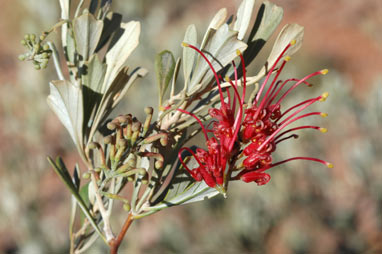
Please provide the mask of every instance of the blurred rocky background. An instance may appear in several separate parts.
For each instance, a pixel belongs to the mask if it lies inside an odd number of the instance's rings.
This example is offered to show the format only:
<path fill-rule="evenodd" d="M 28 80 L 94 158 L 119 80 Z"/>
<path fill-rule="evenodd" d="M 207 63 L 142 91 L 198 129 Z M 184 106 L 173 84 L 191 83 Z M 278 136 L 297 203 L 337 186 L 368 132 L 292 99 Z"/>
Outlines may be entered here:
<path fill-rule="evenodd" d="M 327 134 L 312 131 L 302 132 L 299 139 L 286 142 L 278 147 L 276 160 L 292 156 L 313 156 L 328 160 L 336 166 L 332 169 L 308 162 L 293 162 L 274 168 L 270 172 L 273 180 L 265 186 L 258 187 L 254 184 L 231 184 L 229 197 L 225 200 L 219 197 L 205 202 L 168 209 L 133 223 L 121 248 L 121 253 L 231 253 L 382 253 L 382 247 L 382 49 L 382 1 L 378 0 L 309 0 L 272 0 L 284 8 L 283 24 L 298 23 L 306 27 L 303 47 L 287 66 L 284 77 L 302 77 L 318 69 L 329 68 L 331 72 L 323 78 L 314 79 L 312 88 L 300 88 L 289 97 L 288 105 L 327 91 L 331 94 L 326 102 L 315 105 L 318 110 L 330 113 L 329 117 L 312 121 L 329 129 Z M 0 6 L 0 253 L 68 253 L 68 223 L 70 195 L 46 161 L 46 155 L 61 155 L 71 168 L 79 158 L 65 130 L 47 106 L 48 81 L 56 78 L 52 65 L 45 71 L 35 71 L 31 64 L 17 61 L 17 56 L 24 51 L 19 42 L 26 33 L 38 33 L 54 24 L 59 16 L 58 0 L 2 0 Z M 119 111 L 140 115 L 144 106 L 156 106 L 156 88 L 153 61 L 156 53 L 168 48 L 178 57 L 181 52 L 180 44 L 188 24 L 195 23 L 201 37 L 215 12 L 222 7 L 227 7 L 230 13 L 235 13 L 240 0 L 134 0 L 114 0 L 114 8 L 124 15 L 125 21 L 133 19 L 142 21 L 140 45 L 130 59 L 129 66 L 145 66 L 151 73 L 134 86 Z M 270 40 L 254 64 L 248 67 L 249 74 L 253 74 L 261 67 L 272 45 Z M 99 241 L 89 253 L 106 253 L 107 248 Z M 117 226 L 125 216 L 121 210 L 121 216 L 113 219 Z"/>

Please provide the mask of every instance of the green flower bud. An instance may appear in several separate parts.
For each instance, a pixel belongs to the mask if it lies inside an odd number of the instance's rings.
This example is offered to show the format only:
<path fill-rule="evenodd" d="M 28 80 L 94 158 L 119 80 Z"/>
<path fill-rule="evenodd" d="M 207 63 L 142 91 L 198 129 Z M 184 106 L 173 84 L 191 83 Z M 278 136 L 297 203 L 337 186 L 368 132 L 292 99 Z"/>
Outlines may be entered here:
<path fill-rule="evenodd" d="M 113 137 L 111 135 L 104 137 L 104 141 L 103 139 L 104 143 L 105 144 L 111 144 L 113 140 Z"/>
<path fill-rule="evenodd" d="M 117 126 L 115 123 L 111 122 L 110 121 L 107 125 L 107 128 L 110 130 L 114 130 L 118 127 Z"/>
<path fill-rule="evenodd" d="M 131 209 L 131 207 L 129 203 L 125 203 L 123 206 L 123 209 L 127 212 L 129 212 Z"/>
<path fill-rule="evenodd" d="M 157 169 L 161 169 L 163 166 L 163 161 L 158 160 L 158 161 L 155 162 L 155 168 Z"/>
<path fill-rule="evenodd" d="M 145 113 L 149 115 L 153 114 L 153 108 L 151 107 L 146 107 L 144 110 Z"/>
<path fill-rule="evenodd" d="M 46 45 L 43 45 L 43 49 L 44 51 L 48 51 L 50 49 L 48 44 L 44 44 Z"/>
<path fill-rule="evenodd" d="M 98 143 L 94 142 L 90 142 L 92 143 L 89 143 L 88 148 L 91 149 L 96 149 L 98 147 Z"/>
<path fill-rule="evenodd" d="M 19 55 L 18 58 L 19 60 L 24 61 L 26 59 L 25 55 Z"/>
<path fill-rule="evenodd" d="M 81 176 L 85 179 L 89 179 L 91 175 L 90 174 L 89 172 L 86 172 Z"/>
<path fill-rule="evenodd" d="M 117 119 L 119 123 L 123 124 L 127 122 L 128 120 L 128 118 L 126 116 L 122 115 L 120 116 L 119 116 L 115 119 Z"/>
<path fill-rule="evenodd" d="M 36 38 L 36 35 L 35 34 L 31 34 L 30 36 L 30 40 L 33 42 L 35 42 Z"/>

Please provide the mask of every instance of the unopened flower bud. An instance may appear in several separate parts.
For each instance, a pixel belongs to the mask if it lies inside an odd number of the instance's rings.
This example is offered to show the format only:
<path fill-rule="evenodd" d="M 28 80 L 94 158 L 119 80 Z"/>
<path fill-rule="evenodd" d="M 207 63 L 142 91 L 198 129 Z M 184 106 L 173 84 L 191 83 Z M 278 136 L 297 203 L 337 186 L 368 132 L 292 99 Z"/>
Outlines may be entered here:
<path fill-rule="evenodd" d="M 110 130 L 114 130 L 118 127 L 117 126 L 115 123 L 111 122 L 109 122 L 106 127 Z"/>
<path fill-rule="evenodd" d="M 120 124 L 124 124 L 127 123 L 128 119 L 126 116 L 122 115 L 120 116 L 119 116 L 116 118 Z"/>
<path fill-rule="evenodd" d="M 33 41 L 35 41 L 36 37 L 36 35 L 35 34 L 31 34 L 30 36 L 30 40 Z"/>
<path fill-rule="evenodd" d="M 85 172 L 84 174 L 83 172 L 82 178 L 87 179 L 89 179 L 91 175 L 90 174 L 89 172 Z"/>
<path fill-rule="evenodd" d="M 151 107 L 146 107 L 145 110 L 144 110 L 147 115 L 143 128 L 143 131 L 142 136 L 145 136 L 147 132 L 149 129 L 153 114 L 153 108 Z"/>
<path fill-rule="evenodd" d="M 132 128 L 133 133 L 131 139 L 131 145 L 134 145 L 136 141 L 138 138 L 141 126 L 141 123 L 137 121 L 133 123 Z"/>
<path fill-rule="evenodd" d="M 89 149 L 96 149 L 98 147 L 98 143 L 94 142 L 90 142 L 88 146 Z"/>
<path fill-rule="evenodd" d="M 113 140 L 113 138 L 110 134 L 109 136 L 104 137 L 103 142 L 104 140 L 104 144 L 111 144 Z"/>
<path fill-rule="evenodd" d="M 157 169 L 161 169 L 163 166 L 163 161 L 157 160 L 155 163 L 155 168 Z"/>
<path fill-rule="evenodd" d="M 160 142 L 162 146 L 167 146 L 168 142 L 168 136 L 167 135 L 165 136 L 164 137 L 160 139 Z"/>
<path fill-rule="evenodd" d="M 24 61 L 26 59 L 25 55 L 19 55 L 18 58 L 19 60 Z"/>
<path fill-rule="evenodd" d="M 125 203 L 123 206 L 123 209 L 127 212 L 129 212 L 131 209 L 131 207 L 129 203 Z"/>

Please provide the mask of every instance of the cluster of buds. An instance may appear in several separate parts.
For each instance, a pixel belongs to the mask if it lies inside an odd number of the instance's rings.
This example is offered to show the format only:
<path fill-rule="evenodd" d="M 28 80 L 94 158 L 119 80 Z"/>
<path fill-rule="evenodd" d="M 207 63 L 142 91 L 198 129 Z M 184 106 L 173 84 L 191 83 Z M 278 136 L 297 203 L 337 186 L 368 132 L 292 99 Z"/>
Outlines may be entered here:
<path fill-rule="evenodd" d="M 149 168 L 143 166 L 140 162 L 144 159 L 154 159 L 153 169 L 158 170 L 163 169 L 164 157 L 159 153 L 153 152 L 157 146 L 167 146 L 168 142 L 168 137 L 167 133 L 152 133 L 150 126 L 153 114 L 153 108 L 145 107 L 146 118 L 143 124 L 130 114 L 124 115 L 120 115 L 105 125 L 111 133 L 103 138 L 103 145 L 97 142 L 91 142 L 87 147 L 87 156 L 91 162 L 91 158 L 99 158 L 99 162 L 93 161 L 93 169 L 83 174 L 83 178 L 90 178 L 92 172 L 95 175 L 100 192 L 107 197 L 123 201 L 125 210 L 130 210 L 130 205 L 127 199 L 116 194 L 119 190 L 114 193 L 108 193 L 104 191 L 108 184 L 113 179 L 119 179 L 119 181 L 129 182 L 136 181 L 139 177 L 141 184 L 149 184 L 150 172 Z M 119 188 L 122 189 L 123 185 Z"/>
<path fill-rule="evenodd" d="M 52 52 L 48 44 L 42 42 L 45 40 L 47 34 L 43 33 L 42 35 L 38 37 L 34 34 L 26 34 L 21 42 L 22 45 L 27 48 L 28 52 L 19 56 L 19 59 L 22 61 L 26 60 L 33 61 L 33 66 L 34 64 L 35 69 L 39 70 L 40 69 L 45 69 L 51 56 Z"/>
<path fill-rule="evenodd" d="M 179 109 L 183 113 L 189 114 L 199 122 L 206 140 L 207 150 L 199 148 L 195 152 L 189 148 L 185 147 L 180 150 L 178 155 L 183 166 L 196 181 L 204 180 L 208 186 L 215 188 L 225 195 L 229 180 L 241 180 L 245 182 L 255 182 L 260 186 L 270 181 L 270 175 L 264 171 L 276 166 L 292 160 L 309 160 L 319 162 L 331 168 L 332 164 L 316 158 L 306 157 L 293 157 L 273 164 L 272 154 L 276 149 L 277 144 L 285 140 L 299 137 L 295 134 L 290 133 L 302 129 L 315 129 L 325 133 L 328 129 L 315 126 L 305 125 L 284 130 L 286 127 L 300 119 L 311 116 L 317 115 L 325 117 L 327 113 L 313 112 L 299 115 L 305 108 L 318 101 L 325 101 L 329 93 L 325 93 L 320 96 L 306 100 L 291 107 L 282 112 L 281 103 L 294 89 L 302 84 L 312 86 L 306 81 L 312 77 L 320 74 L 325 75 L 329 70 L 317 71 L 301 79 L 278 80 L 279 76 L 290 57 L 285 54 L 289 48 L 294 45 L 296 41 L 291 41 L 284 49 L 268 72 L 253 101 L 245 104 L 246 74 L 244 59 L 240 51 L 236 53 L 240 56 L 243 76 L 242 81 L 238 79 L 238 74 L 234 61 L 232 65 L 234 70 L 234 82 L 228 77 L 224 78 L 233 89 L 235 95 L 230 96 L 229 87 L 225 90 L 228 99 L 224 99 L 221 83 L 222 79 L 204 53 L 194 46 L 184 43 L 183 46 L 190 47 L 199 53 L 205 60 L 214 74 L 220 96 L 220 108 L 210 108 L 209 113 L 214 120 L 211 129 L 206 129 L 198 117 L 187 111 Z M 182 155 L 183 150 L 188 151 L 198 163 L 198 167 L 190 169 L 183 160 Z M 238 90 L 239 80 L 243 87 L 241 96 Z M 283 88 L 290 86 L 284 93 Z M 269 82 L 273 74 L 273 80 Z M 213 136 L 209 137 L 210 132 Z"/>

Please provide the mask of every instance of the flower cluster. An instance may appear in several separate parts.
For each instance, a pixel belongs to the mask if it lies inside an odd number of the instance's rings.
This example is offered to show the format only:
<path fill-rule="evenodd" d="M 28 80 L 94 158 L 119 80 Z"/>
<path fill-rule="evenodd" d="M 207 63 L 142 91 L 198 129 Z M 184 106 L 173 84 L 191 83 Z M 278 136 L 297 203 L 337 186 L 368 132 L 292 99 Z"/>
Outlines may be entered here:
<path fill-rule="evenodd" d="M 206 140 L 207 150 L 198 147 L 195 154 L 190 148 L 182 148 L 179 152 L 179 158 L 183 166 L 196 181 L 204 180 L 208 186 L 213 187 L 225 194 L 228 180 L 241 180 L 245 182 L 255 182 L 260 186 L 270 181 L 270 175 L 264 171 L 283 163 L 294 160 L 307 160 L 316 161 L 331 167 L 330 163 L 316 158 L 306 157 L 294 157 L 274 163 L 272 157 L 278 143 L 291 138 L 297 138 L 297 135 L 291 132 L 302 129 L 316 129 L 326 133 L 326 128 L 307 125 L 285 129 L 291 124 L 300 119 L 316 115 L 325 117 L 327 113 L 317 112 L 312 112 L 304 114 L 298 114 L 316 101 L 325 101 L 328 93 L 304 101 L 282 111 L 281 104 L 285 97 L 301 84 L 311 86 L 307 81 L 311 77 L 322 74 L 326 74 L 328 70 L 317 71 L 301 79 L 278 80 L 279 75 L 290 58 L 286 53 L 290 47 L 294 45 L 295 41 L 291 41 L 284 49 L 268 72 L 253 101 L 247 104 L 245 102 L 246 80 L 246 73 L 244 59 L 239 51 L 238 55 L 240 56 L 243 76 L 241 82 L 243 89 L 239 95 L 238 85 L 239 81 L 237 69 L 233 61 L 234 81 L 226 77 L 227 81 L 233 89 L 234 95 L 230 95 L 229 88 L 226 88 L 227 99 L 225 100 L 221 83 L 221 78 L 203 52 L 194 46 L 184 43 L 184 45 L 197 51 L 205 60 L 214 74 L 220 97 L 220 107 L 209 109 L 209 115 L 214 119 L 211 130 L 206 129 L 198 117 L 191 113 L 184 110 L 178 110 L 192 116 L 199 122 Z M 181 154 L 185 150 L 192 154 L 199 166 L 193 169 L 189 168 L 183 160 Z M 269 81 L 273 75 L 273 80 Z M 213 136 L 209 137 L 210 132 Z"/>
<path fill-rule="evenodd" d="M 210 116 L 215 119 L 212 130 L 206 130 L 200 120 L 192 113 L 179 109 L 181 112 L 189 114 L 195 118 L 199 123 L 205 136 L 208 149 L 206 150 L 199 148 L 196 150 L 196 154 L 189 148 L 182 148 L 179 152 L 179 158 L 182 164 L 195 180 L 199 181 L 204 180 L 209 187 L 216 187 L 219 191 L 224 192 L 223 184 L 227 179 L 226 177 L 231 169 L 229 166 L 226 170 L 227 163 L 231 165 L 231 159 L 236 150 L 235 146 L 238 136 L 240 130 L 243 112 L 243 104 L 245 96 L 245 83 L 242 95 L 239 94 L 237 80 L 237 70 L 234 62 L 232 62 L 234 68 L 235 78 L 235 83 L 231 81 L 227 76 L 226 79 L 231 85 L 234 91 L 234 95 L 232 97 L 228 88 L 225 89 L 228 101 L 225 101 L 222 87 L 220 82 L 221 78 L 217 73 L 205 54 L 194 46 L 184 43 L 182 44 L 197 51 L 207 62 L 214 74 L 218 87 L 220 98 L 220 108 L 211 108 L 209 111 Z M 189 151 L 196 160 L 199 166 L 191 171 L 183 161 L 181 154 L 184 150 Z M 208 138 L 208 132 L 213 132 L 214 137 Z M 240 52 L 237 53 L 241 58 L 244 67 L 244 59 Z M 236 111 L 236 105 L 239 105 L 237 112 Z M 244 80 L 245 78 L 245 68 L 244 70 Z"/>

